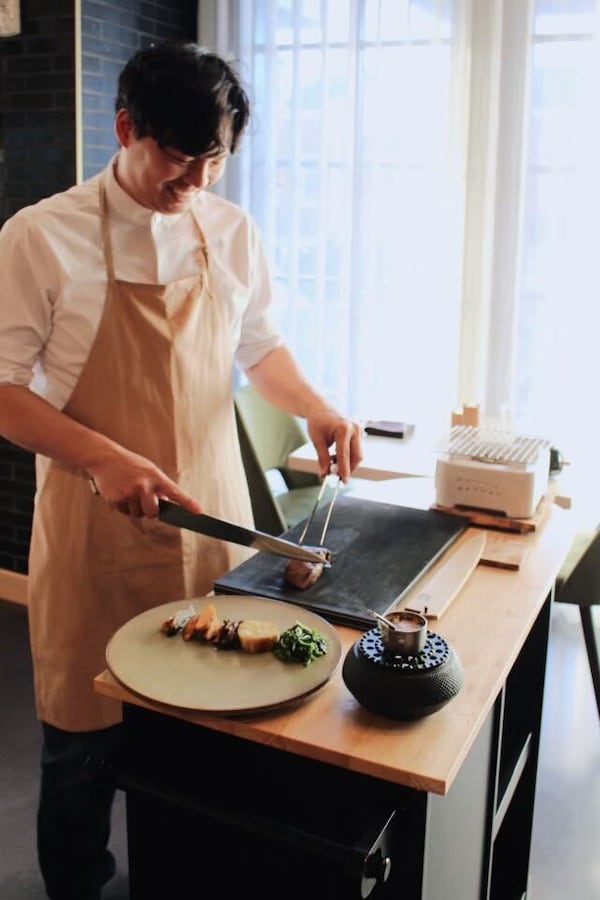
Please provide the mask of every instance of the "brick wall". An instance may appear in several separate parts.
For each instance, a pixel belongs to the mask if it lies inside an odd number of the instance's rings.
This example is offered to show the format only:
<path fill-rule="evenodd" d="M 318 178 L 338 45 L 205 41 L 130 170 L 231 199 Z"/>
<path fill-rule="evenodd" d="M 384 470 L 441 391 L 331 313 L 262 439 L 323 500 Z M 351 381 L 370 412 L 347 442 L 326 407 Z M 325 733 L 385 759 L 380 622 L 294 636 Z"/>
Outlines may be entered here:
<path fill-rule="evenodd" d="M 26 574 L 31 528 L 35 474 L 33 456 L 25 452 L 0 438 L 0 568 Z"/>
<path fill-rule="evenodd" d="M 21 0 L 21 35 L 0 40 L 0 223 L 24 206 L 71 186 L 76 181 L 75 62 L 75 5 L 73 0 Z M 196 0 L 81 0 L 83 141 L 82 148 L 84 178 L 98 171 L 116 150 L 112 127 L 116 79 L 123 64 L 134 51 L 159 37 L 196 37 Z M 0 438 L 0 569 L 26 574 L 34 490 L 34 461 L 32 455 Z"/>
<path fill-rule="evenodd" d="M 0 39 L 0 142 L 4 149 L 4 177 L 0 222 L 22 207 L 73 184 L 75 177 L 75 69 L 74 43 L 75 27 L 72 0 L 21 0 L 21 35 Z"/>
<path fill-rule="evenodd" d="M 72 0 L 21 0 L 21 35 L 0 39 L 0 143 L 3 149 L 3 185 L 0 191 L 0 223 L 22 207 L 70 186 L 75 180 L 75 102 L 74 4 Z M 26 574 L 34 490 L 34 461 L 32 455 L 0 439 L 0 568 Z"/>

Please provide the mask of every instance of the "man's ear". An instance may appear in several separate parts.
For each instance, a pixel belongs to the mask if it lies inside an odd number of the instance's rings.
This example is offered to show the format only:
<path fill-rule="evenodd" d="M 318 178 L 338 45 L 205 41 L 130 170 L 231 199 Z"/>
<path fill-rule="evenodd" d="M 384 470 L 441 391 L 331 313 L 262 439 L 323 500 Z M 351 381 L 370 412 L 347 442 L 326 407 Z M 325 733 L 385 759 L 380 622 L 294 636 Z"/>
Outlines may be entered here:
<path fill-rule="evenodd" d="M 115 134 L 120 145 L 126 149 L 135 137 L 135 132 L 134 125 L 129 113 L 122 108 L 117 111 L 115 118 L 114 127 Z"/>

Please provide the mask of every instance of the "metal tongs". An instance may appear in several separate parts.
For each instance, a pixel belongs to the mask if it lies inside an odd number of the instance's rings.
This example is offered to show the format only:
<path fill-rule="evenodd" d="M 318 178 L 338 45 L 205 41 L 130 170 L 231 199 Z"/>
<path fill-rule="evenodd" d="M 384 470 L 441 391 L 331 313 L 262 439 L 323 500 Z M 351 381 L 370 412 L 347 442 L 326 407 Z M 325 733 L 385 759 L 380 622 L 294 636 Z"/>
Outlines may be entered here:
<path fill-rule="evenodd" d="M 306 522 L 297 542 L 300 545 L 302 545 L 315 516 L 324 495 L 325 491 L 332 476 L 337 476 L 333 489 L 333 493 L 330 500 L 319 542 L 316 548 L 323 547 L 327 531 L 341 482 L 338 472 L 337 460 L 335 456 L 331 456 L 328 475 L 324 477 L 321 487 L 310 515 Z"/>

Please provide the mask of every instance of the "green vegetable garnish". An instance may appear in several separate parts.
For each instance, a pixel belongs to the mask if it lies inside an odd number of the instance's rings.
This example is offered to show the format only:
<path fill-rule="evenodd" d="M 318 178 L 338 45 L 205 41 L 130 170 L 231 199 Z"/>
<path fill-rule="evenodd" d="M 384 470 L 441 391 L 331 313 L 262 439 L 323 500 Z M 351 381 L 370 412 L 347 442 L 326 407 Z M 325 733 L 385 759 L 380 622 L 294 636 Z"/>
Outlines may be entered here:
<path fill-rule="evenodd" d="M 280 659 L 286 662 L 299 662 L 306 666 L 327 653 L 328 647 L 326 638 L 317 631 L 309 628 L 298 622 L 282 633 L 273 649 L 273 653 Z"/>

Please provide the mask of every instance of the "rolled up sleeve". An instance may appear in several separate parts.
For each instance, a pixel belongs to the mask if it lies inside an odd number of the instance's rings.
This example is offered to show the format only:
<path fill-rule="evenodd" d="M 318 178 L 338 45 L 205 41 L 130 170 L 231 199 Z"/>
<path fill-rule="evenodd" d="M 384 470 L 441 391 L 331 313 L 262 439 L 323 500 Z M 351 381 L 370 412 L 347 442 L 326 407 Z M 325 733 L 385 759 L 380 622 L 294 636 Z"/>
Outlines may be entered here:
<path fill-rule="evenodd" d="M 241 333 L 236 355 L 236 363 L 243 371 L 257 364 L 263 357 L 284 342 L 272 318 L 272 284 L 263 244 L 257 227 L 253 222 L 250 232 L 250 298 L 243 316 Z"/>
<path fill-rule="evenodd" d="M 6 223 L 0 231 L 0 311 L 0 384 L 29 385 L 34 375 L 35 366 L 46 343 L 51 329 L 52 309 L 47 286 L 41 283 L 42 259 L 46 253 L 40 241 L 32 233 L 23 217 L 15 217 Z"/>

